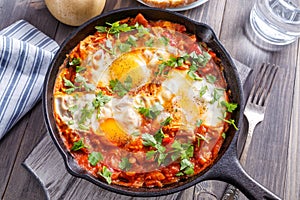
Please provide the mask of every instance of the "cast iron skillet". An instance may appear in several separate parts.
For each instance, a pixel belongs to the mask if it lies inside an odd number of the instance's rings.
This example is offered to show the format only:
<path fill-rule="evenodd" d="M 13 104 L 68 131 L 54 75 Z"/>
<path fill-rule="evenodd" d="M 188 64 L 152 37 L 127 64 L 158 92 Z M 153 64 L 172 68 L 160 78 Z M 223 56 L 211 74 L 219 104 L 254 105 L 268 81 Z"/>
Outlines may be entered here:
<path fill-rule="evenodd" d="M 237 187 L 250 199 L 280 199 L 250 177 L 242 168 L 237 158 L 237 140 L 239 132 L 232 127 L 228 131 L 227 136 L 217 158 L 211 166 L 201 173 L 184 181 L 180 182 L 160 188 L 131 188 L 114 185 L 110 185 L 92 176 L 87 172 L 79 167 L 76 162 L 66 148 L 59 135 L 59 131 L 56 127 L 55 120 L 53 114 L 53 90 L 56 77 L 59 67 L 63 63 L 66 54 L 70 52 L 79 42 L 87 36 L 94 33 L 96 25 L 105 25 L 106 22 L 114 22 L 129 17 L 135 17 L 138 13 L 142 13 L 146 19 L 154 20 L 158 20 L 162 19 L 186 25 L 188 32 L 193 33 L 202 41 L 208 44 L 217 54 L 221 59 L 225 69 L 225 77 L 232 92 L 232 100 L 238 104 L 239 108 L 234 114 L 234 119 L 238 124 L 240 128 L 242 123 L 244 102 L 242 89 L 236 68 L 230 56 L 218 40 L 212 29 L 206 24 L 196 22 L 189 19 L 182 15 L 168 11 L 158 9 L 138 7 L 140 8 L 131 8 L 116 10 L 96 17 L 84 24 L 71 34 L 62 45 L 60 49 L 56 54 L 48 71 L 44 86 L 43 97 L 43 106 L 47 128 L 56 146 L 63 157 L 67 169 L 72 175 L 83 178 L 105 189 L 121 194 L 133 196 L 143 196 L 141 197 L 166 195 L 183 190 L 200 182 L 206 180 L 218 180 L 227 182 Z"/>

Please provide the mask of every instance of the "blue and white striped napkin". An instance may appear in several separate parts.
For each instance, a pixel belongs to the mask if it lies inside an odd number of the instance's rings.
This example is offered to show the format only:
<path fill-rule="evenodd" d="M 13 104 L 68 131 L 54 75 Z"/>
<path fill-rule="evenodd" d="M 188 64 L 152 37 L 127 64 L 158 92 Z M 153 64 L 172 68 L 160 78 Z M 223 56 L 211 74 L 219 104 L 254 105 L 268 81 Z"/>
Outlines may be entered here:
<path fill-rule="evenodd" d="M 24 20 L 20 20 L 0 32 L 0 139 L 10 130 L 15 123 L 31 109 L 40 98 L 41 94 L 45 75 L 55 52 L 58 50 L 59 46 L 56 42 L 44 34 L 36 28 Z"/>

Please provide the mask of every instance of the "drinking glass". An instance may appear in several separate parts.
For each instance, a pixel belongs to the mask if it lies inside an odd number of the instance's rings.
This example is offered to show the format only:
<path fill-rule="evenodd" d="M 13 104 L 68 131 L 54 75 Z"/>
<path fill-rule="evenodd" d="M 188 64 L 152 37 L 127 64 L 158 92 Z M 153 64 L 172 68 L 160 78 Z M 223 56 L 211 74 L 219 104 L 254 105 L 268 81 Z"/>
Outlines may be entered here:
<path fill-rule="evenodd" d="M 295 41 L 300 35 L 300 12 L 299 5 L 295 1 L 287 0 L 256 0 L 255 4 L 251 11 L 250 16 L 250 23 L 251 27 L 257 36 L 264 41 L 270 44 L 275 45 L 286 45 L 291 43 Z"/>

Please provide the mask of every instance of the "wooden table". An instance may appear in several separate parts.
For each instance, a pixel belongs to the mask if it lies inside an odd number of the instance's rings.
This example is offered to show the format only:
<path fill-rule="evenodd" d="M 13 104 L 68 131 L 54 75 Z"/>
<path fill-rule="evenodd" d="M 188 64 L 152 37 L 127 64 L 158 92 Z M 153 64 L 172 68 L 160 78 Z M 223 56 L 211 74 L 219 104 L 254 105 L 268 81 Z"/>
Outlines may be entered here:
<path fill-rule="evenodd" d="M 265 51 L 252 44 L 245 35 L 244 26 L 248 19 L 250 10 L 255 0 L 228 1 L 224 0 L 210 0 L 209 2 L 197 8 L 181 13 L 195 20 L 209 24 L 214 30 L 225 47 L 234 58 L 247 65 L 256 71 L 262 62 L 275 63 L 282 66 L 267 109 L 265 119 L 255 130 L 245 169 L 251 176 L 284 199 L 300 199 L 300 144 L 300 133 L 299 128 L 300 118 L 300 70 L 296 70 L 300 60 L 300 46 L 298 41 L 277 52 Z M 0 142 L 0 199 L 45 199 L 44 193 L 38 181 L 22 166 L 22 162 L 44 135 L 46 131 L 43 119 L 43 115 L 41 101 L 31 111 L 17 123 L 14 127 Z M 52 38 L 60 44 L 74 28 L 60 23 L 52 17 L 45 5 L 43 0 L 0 0 L 0 30 L 19 19 L 25 19 Z M 104 12 L 123 7 L 142 6 L 138 2 L 131 0 L 107 0 Z M 245 86 L 245 95 L 248 95 L 254 76 L 250 76 Z M 191 199 L 183 195 L 180 199 Z"/>

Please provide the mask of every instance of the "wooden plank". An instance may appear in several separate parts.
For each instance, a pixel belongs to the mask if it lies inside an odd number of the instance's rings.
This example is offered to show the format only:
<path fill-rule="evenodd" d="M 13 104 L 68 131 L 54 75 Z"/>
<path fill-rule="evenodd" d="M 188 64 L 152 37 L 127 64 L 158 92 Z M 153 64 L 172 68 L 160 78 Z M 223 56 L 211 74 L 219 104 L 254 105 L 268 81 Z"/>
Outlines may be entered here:
<path fill-rule="evenodd" d="M 7 188 L 3 197 L 3 199 L 45 199 L 45 195 L 38 181 L 34 179 L 30 173 L 22 166 L 22 163 L 27 156 L 29 152 L 33 150 L 36 145 L 40 140 L 42 136 L 42 133 L 46 133 L 45 132 L 44 120 L 41 107 L 41 102 L 32 110 L 30 117 L 28 117 L 28 123 L 26 129 L 21 131 L 24 135 L 12 172 L 8 184 Z"/>
<path fill-rule="evenodd" d="M 293 99 L 294 99 L 293 104 L 293 108 L 292 113 L 290 134 L 288 154 L 287 165 L 286 179 L 285 188 L 284 199 L 300 199 L 300 190 L 299 192 L 300 184 L 300 156 L 299 158 L 300 152 L 300 145 L 299 147 L 300 141 L 300 105 L 300 71 L 296 69 L 296 76 L 294 92 Z M 297 66 L 300 66 L 300 54 L 299 50 L 300 46 L 300 42 L 298 40 L 298 47 Z"/>
<path fill-rule="evenodd" d="M 287 47 L 280 52 L 272 52 L 263 50 L 258 48 L 247 39 L 244 30 L 245 25 L 248 21 L 250 11 L 251 7 L 249 6 L 248 1 L 227 1 L 221 34 L 221 40 L 226 48 L 229 50 L 234 57 L 251 67 L 256 71 L 259 69 L 262 62 L 268 62 L 275 63 L 281 66 L 278 78 L 273 89 L 266 113 L 264 121 L 256 127 L 253 138 L 253 142 L 250 148 L 245 169 L 251 176 L 281 197 L 284 195 L 284 187 L 282 187 L 286 179 L 285 175 L 286 169 L 286 157 L 288 150 L 290 127 L 290 116 L 292 107 L 292 103 L 287 103 L 287 99 L 292 99 L 294 81 L 295 77 L 297 45 L 293 44 Z M 253 76 L 250 82 L 252 82 Z"/>
<path fill-rule="evenodd" d="M 29 114 L 25 116 L 24 117 L 21 122 L 16 125 L 12 130 L 7 133 L 7 135 L 2 138 L 0 142 L 0 147 L 1 151 L 0 156 L 0 183 L 1 181 L 0 188 L 0 198 L 3 197 L 5 191 L 15 162 L 21 141 L 22 141 L 23 135 L 27 125 L 27 122 L 30 116 L 30 114 Z"/>

